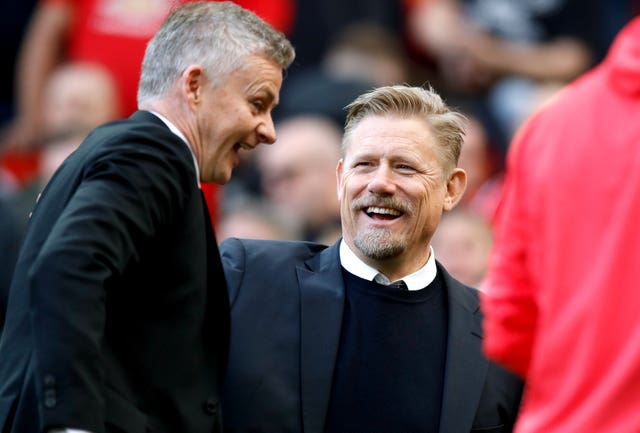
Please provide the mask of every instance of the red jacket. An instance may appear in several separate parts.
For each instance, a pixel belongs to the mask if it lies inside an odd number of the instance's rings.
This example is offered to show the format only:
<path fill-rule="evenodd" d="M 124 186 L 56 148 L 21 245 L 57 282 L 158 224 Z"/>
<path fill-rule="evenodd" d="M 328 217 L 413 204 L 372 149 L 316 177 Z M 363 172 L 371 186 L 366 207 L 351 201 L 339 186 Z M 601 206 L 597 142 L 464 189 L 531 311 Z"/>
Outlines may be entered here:
<path fill-rule="evenodd" d="M 516 432 L 557 433 L 590 432 L 624 433 L 640 432 L 640 18 L 636 18 L 621 31 L 603 63 L 570 85 L 528 121 L 515 138 L 508 156 L 506 182 L 496 221 L 495 243 L 482 299 L 486 318 L 484 348 L 487 355 L 524 376 L 527 386 Z"/>

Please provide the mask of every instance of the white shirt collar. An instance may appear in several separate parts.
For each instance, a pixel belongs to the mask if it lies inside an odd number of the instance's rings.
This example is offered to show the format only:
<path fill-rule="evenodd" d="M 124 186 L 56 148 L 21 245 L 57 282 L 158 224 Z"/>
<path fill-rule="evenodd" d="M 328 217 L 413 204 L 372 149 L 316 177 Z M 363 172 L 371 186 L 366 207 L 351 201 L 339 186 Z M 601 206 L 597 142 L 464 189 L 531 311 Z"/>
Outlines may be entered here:
<path fill-rule="evenodd" d="M 349 247 L 342 238 L 339 248 L 340 258 L 342 267 L 349 272 L 359 277 L 372 282 L 379 271 L 363 262 Z M 437 271 L 433 248 L 429 245 L 430 253 L 428 261 L 424 266 L 415 272 L 402 278 L 409 290 L 419 290 L 426 287 L 435 279 Z"/>
<path fill-rule="evenodd" d="M 190 152 L 192 157 L 195 169 L 196 175 L 196 182 L 200 188 L 200 181 L 199 183 L 200 178 L 199 169 L 195 155 L 191 146 L 186 138 L 182 132 L 167 118 L 161 114 L 155 111 L 148 111 L 153 114 L 166 124 L 166 125 L 172 132 L 183 140 Z"/>

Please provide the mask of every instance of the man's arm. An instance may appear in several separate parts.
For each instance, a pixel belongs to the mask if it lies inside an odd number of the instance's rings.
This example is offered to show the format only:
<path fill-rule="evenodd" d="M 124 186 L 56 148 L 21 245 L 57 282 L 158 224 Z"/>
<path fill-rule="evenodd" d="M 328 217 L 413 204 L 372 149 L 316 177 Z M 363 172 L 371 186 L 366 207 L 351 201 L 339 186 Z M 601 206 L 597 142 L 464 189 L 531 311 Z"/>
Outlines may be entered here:
<path fill-rule="evenodd" d="M 71 426 L 98 432 L 105 423 L 103 337 L 106 320 L 106 299 L 109 282 L 117 281 L 131 264 L 144 254 L 159 226 L 170 223 L 172 216 L 180 212 L 182 190 L 188 182 L 194 182 L 192 161 L 169 152 L 159 152 L 160 144 L 150 153 L 146 145 L 132 136 L 130 145 L 110 147 L 109 151 L 85 168 L 84 179 L 73 195 L 47 237 L 31 267 L 29 281 L 36 362 L 43 401 L 42 417 L 45 426 Z M 55 205 L 53 196 L 56 186 L 54 178 L 32 213 L 32 223 L 48 218 L 47 207 Z M 174 147 L 174 141 L 164 147 Z"/>

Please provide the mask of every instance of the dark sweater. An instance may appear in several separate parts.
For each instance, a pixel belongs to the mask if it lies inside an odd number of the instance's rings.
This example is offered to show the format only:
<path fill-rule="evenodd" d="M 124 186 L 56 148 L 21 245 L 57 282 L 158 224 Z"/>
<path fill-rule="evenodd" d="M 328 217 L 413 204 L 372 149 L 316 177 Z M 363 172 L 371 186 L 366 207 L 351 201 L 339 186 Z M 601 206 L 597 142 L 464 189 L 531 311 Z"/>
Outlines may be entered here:
<path fill-rule="evenodd" d="M 447 308 L 444 284 L 440 275 L 427 287 L 418 291 L 399 290 L 362 279 L 343 270 L 346 290 L 345 308 L 339 348 L 325 428 L 326 433 L 390 433 L 437 432 L 439 427 L 447 338 Z"/>

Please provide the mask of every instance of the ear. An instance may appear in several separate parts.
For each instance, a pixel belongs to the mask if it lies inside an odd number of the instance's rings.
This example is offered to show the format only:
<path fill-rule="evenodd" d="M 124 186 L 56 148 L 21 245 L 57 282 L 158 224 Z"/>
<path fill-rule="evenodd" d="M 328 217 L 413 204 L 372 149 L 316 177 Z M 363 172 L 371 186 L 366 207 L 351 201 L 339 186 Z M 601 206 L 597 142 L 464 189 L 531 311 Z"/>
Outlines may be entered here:
<path fill-rule="evenodd" d="M 206 77 L 203 68 L 198 65 L 190 65 L 183 73 L 181 77 L 182 85 L 181 87 L 183 95 L 185 96 L 190 108 L 193 110 L 201 103 L 203 91 L 206 81 Z"/>
<path fill-rule="evenodd" d="M 447 189 L 443 207 L 445 211 L 449 211 L 453 209 L 461 199 L 466 188 L 467 180 L 466 172 L 462 169 L 457 167 L 451 173 L 447 182 Z"/>
<path fill-rule="evenodd" d="M 336 169 L 337 191 L 338 199 L 342 201 L 342 193 L 343 189 L 342 187 L 343 163 L 343 159 L 339 159 Z"/>

